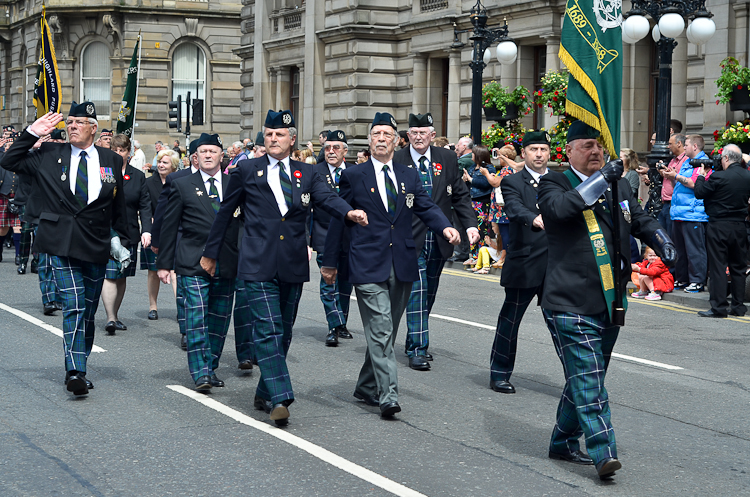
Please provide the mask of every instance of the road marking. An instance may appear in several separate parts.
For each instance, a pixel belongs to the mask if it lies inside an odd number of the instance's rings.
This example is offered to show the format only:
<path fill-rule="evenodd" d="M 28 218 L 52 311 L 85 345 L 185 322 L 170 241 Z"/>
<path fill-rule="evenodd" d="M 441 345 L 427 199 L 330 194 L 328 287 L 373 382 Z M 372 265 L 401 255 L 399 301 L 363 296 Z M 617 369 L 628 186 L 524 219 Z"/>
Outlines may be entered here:
<path fill-rule="evenodd" d="M 0 303 L 0 309 L 4 310 L 21 318 L 62 338 L 64 334 L 62 330 L 46 323 L 24 312 L 11 307 L 4 304 Z M 98 346 L 94 345 L 92 348 L 92 352 L 106 352 L 106 350 Z"/>
<path fill-rule="evenodd" d="M 496 330 L 496 326 L 492 326 L 474 322 L 442 315 L 431 313 L 430 317 L 458 323 L 477 327 L 494 331 Z"/>
<path fill-rule="evenodd" d="M 642 304 L 679 312 L 697 315 L 697 309 L 689 307 L 663 300 L 655 302 L 644 301 L 630 297 L 628 302 L 636 302 Z M 743 317 L 729 316 L 724 320 L 729 320 L 744 323 L 750 323 L 750 317 Z"/>
<path fill-rule="evenodd" d="M 491 275 L 493 274 L 483 275 L 479 275 L 469 270 L 464 269 L 464 270 L 457 269 L 445 268 L 442 273 L 451 275 L 456 276 L 487 281 L 493 281 L 491 282 L 499 281 L 499 274 Z"/>
<path fill-rule="evenodd" d="M 618 358 L 624 360 L 648 365 L 662 368 L 670 370 L 680 370 L 684 369 L 684 368 L 663 363 L 652 361 L 631 356 L 629 356 L 613 352 L 612 354 L 611 354 L 613 358 Z"/>
<path fill-rule="evenodd" d="M 325 449 L 288 432 L 266 423 L 256 420 L 205 395 L 178 385 L 166 385 L 169 389 L 186 396 L 212 409 L 233 419 L 238 422 L 256 429 L 296 447 L 329 464 L 400 497 L 426 497 L 425 495 L 393 481 L 345 459 Z"/>

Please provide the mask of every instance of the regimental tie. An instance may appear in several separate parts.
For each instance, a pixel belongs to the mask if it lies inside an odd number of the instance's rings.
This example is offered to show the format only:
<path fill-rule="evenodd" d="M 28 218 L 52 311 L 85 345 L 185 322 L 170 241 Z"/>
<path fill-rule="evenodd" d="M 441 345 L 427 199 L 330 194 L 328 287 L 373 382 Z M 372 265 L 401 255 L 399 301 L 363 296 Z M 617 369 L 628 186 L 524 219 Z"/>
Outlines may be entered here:
<path fill-rule="evenodd" d="M 88 175 L 86 155 L 87 157 L 86 151 L 81 151 L 75 185 L 75 194 L 81 205 L 82 208 L 88 205 Z"/>
<path fill-rule="evenodd" d="M 213 211 L 217 214 L 220 209 L 220 199 L 218 191 L 216 184 L 216 179 L 212 177 L 208 180 L 210 184 L 209 191 L 209 199 L 211 200 Z"/>
<path fill-rule="evenodd" d="M 432 178 L 429 167 L 429 161 L 425 156 L 421 156 L 419 160 L 419 171 L 423 186 L 429 195 L 432 195 Z"/>
<path fill-rule="evenodd" d="M 339 191 L 339 185 L 341 173 L 341 168 L 340 166 L 335 168 L 334 173 L 334 185 L 337 192 Z"/>
<path fill-rule="evenodd" d="M 282 161 L 278 161 L 279 171 L 279 176 L 280 184 L 284 197 L 287 207 L 291 209 L 292 205 L 292 187 L 290 179 L 287 173 L 286 173 L 284 165 Z"/>
<path fill-rule="evenodd" d="M 388 173 L 390 167 L 386 164 L 384 164 L 382 169 L 384 173 L 385 184 L 387 203 L 388 212 L 391 217 L 395 217 L 397 198 L 397 192 L 395 187 Z"/>

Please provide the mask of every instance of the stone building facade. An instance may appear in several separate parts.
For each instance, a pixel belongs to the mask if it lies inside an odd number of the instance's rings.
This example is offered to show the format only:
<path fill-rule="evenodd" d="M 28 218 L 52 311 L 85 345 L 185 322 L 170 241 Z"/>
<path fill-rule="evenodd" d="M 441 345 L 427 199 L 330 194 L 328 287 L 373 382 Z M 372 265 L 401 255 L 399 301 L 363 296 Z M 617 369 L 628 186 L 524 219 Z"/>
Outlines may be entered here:
<path fill-rule="evenodd" d="M 96 103 L 100 128 L 114 128 L 126 82 L 126 75 L 139 31 L 142 35 L 141 70 L 136 120 L 135 139 L 140 141 L 149 160 L 153 154 L 153 144 L 158 139 L 170 144 L 176 139 L 184 146 L 186 136 L 168 128 L 168 101 L 191 90 L 191 97 L 204 99 L 205 125 L 192 127 L 192 138 L 205 131 L 219 132 L 226 143 L 239 138 L 240 72 L 241 59 L 232 52 L 239 47 L 240 34 L 240 4 L 226 0 L 46 0 L 45 5 L 53 39 L 62 87 L 62 112 L 66 113 L 72 101 L 92 100 Z M 0 92 L 3 96 L 0 123 L 23 127 L 34 121 L 33 91 L 40 46 L 41 0 L 12 0 L 4 2 L 6 16 L 0 16 Z"/>
<path fill-rule="evenodd" d="M 244 137 L 259 131 L 267 109 L 293 109 L 302 142 L 315 137 L 320 129 L 341 128 L 359 145 L 364 145 L 368 124 L 376 111 L 390 111 L 405 128 L 409 112 L 432 112 L 438 135 L 446 135 L 452 141 L 470 132 L 471 71 L 469 65 L 472 48 L 467 34 L 460 35 L 465 47 L 454 50 L 454 21 L 460 30 L 470 28 L 469 11 L 477 0 L 242 0 L 242 40 L 235 53 L 243 59 L 241 121 Z M 682 34 L 674 54 L 673 71 L 672 116 L 686 124 L 686 131 L 701 133 L 710 141 L 711 133 L 729 120 L 743 117 L 715 104 L 715 81 L 719 74 L 719 62 L 729 54 L 748 64 L 748 0 L 709 0 L 708 5 L 718 30 L 706 46 L 691 45 Z M 511 88 L 521 84 L 533 89 L 546 71 L 560 69 L 558 51 L 565 0 L 514 0 L 485 2 L 492 28 L 507 18 L 511 36 L 519 46 L 518 62 L 504 67 L 493 60 L 484 71 L 485 82 L 494 79 Z M 652 131 L 658 66 L 655 44 L 650 36 L 635 45 L 624 46 L 622 145 L 645 152 Z M 547 115 L 529 115 L 524 120 L 525 125 L 541 127 L 554 124 Z M 625 1 L 622 8 L 627 12 L 631 6 Z"/>

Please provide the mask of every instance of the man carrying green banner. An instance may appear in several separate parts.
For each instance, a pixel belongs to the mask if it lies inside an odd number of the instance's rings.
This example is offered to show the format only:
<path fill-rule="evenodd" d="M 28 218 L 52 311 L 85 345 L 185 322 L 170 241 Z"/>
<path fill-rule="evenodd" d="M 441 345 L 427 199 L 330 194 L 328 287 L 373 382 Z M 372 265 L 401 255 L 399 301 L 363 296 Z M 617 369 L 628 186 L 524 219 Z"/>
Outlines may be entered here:
<path fill-rule="evenodd" d="M 139 34 L 134 49 L 127 75 L 127 81 L 125 91 L 121 102 L 121 106 L 118 113 L 117 124 L 117 133 L 126 135 L 132 139 L 135 125 L 135 114 L 138 89 L 140 54 L 139 48 L 140 48 L 141 35 Z"/>
<path fill-rule="evenodd" d="M 613 308 L 626 308 L 626 299 L 614 306 L 616 271 L 620 272 L 621 292 L 625 289 L 630 273 L 630 261 L 618 254 L 629 254 L 629 234 L 650 244 L 666 264 L 671 265 L 676 257 L 675 248 L 659 224 L 642 210 L 622 174 L 624 169 L 620 159 L 605 164 L 600 132 L 581 121 L 574 121 L 568 132 L 566 150 L 571 166 L 565 173 L 550 172 L 541 179 L 538 200 L 548 239 L 549 257 L 541 304 L 546 321 L 563 366 L 566 381 L 557 412 L 557 419 L 550 443 L 549 457 L 579 464 L 594 464 L 601 479 L 611 478 L 622 465 L 618 460 L 604 377 L 620 329 L 612 315 Z M 580 450 L 579 437 L 584 434 L 588 456 Z M 615 234 L 619 221 L 620 250 L 615 251 Z M 609 186 L 618 181 L 617 198 Z"/>

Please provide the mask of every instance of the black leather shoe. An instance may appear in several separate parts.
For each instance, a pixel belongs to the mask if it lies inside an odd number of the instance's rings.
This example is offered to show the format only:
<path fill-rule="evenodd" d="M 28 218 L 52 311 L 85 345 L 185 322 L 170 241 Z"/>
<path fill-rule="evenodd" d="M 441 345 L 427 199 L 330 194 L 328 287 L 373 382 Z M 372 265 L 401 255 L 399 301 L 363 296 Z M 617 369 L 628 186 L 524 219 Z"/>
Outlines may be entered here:
<path fill-rule="evenodd" d="M 88 389 L 90 390 L 94 389 L 94 387 L 93 382 L 92 382 L 87 378 L 86 378 L 85 374 L 79 374 L 79 376 L 83 376 L 84 379 L 86 383 Z"/>
<path fill-rule="evenodd" d="M 187 351 L 187 348 L 186 335 L 181 335 L 180 346 L 183 351 Z"/>
<path fill-rule="evenodd" d="M 345 339 L 353 339 L 353 337 L 345 325 L 342 325 L 335 328 L 338 336 L 338 338 Z"/>
<path fill-rule="evenodd" d="M 116 329 L 120 331 L 124 331 L 128 329 L 126 325 L 124 325 L 121 321 L 117 320 L 116 322 L 115 320 L 115 325 Z"/>
<path fill-rule="evenodd" d="M 269 417 L 270 419 L 274 421 L 277 426 L 285 426 L 288 424 L 289 412 L 288 407 L 283 403 L 279 403 L 277 404 L 273 404 Z"/>
<path fill-rule="evenodd" d="M 254 399 L 254 405 L 255 409 L 264 411 L 268 414 L 270 414 L 273 408 L 273 404 L 269 401 L 263 399 L 256 395 Z"/>
<path fill-rule="evenodd" d="M 148 317 L 148 320 L 158 320 L 158 314 L 157 310 L 150 310 L 147 317 Z"/>
<path fill-rule="evenodd" d="M 72 392 L 76 396 L 88 395 L 88 389 L 85 377 L 86 376 L 75 371 L 70 371 L 66 378 L 65 383 L 67 391 Z"/>
<path fill-rule="evenodd" d="M 745 315 L 745 312 L 740 313 L 740 312 L 732 310 L 731 310 L 727 313 L 732 316 L 736 316 L 741 317 Z"/>
<path fill-rule="evenodd" d="M 56 311 L 58 310 L 57 306 L 53 303 L 46 303 L 44 304 L 43 305 L 43 309 L 44 315 L 49 316 L 54 315 L 55 311 Z"/>
<path fill-rule="evenodd" d="M 622 465 L 616 458 L 607 458 L 596 464 L 597 473 L 601 479 L 608 479 L 615 475 L 615 471 L 621 469 Z"/>
<path fill-rule="evenodd" d="M 31 263 L 30 268 L 31 273 L 38 274 L 38 259 L 34 258 Z"/>
<path fill-rule="evenodd" d="M 335 328 L 331 330 L 330 330 L 327 336 L 325 342 L 326 346 L 331 347 L 336 347 L 338 344 L 338 338 L 336 329 Z"/>
<path fill-rule="evenodd" d="M 27 270 L 27 265 L 25 264 L 20 264 L 17 269 L 17 273 L 20 275 L 26 274 Z"/>
<path fill-rule="evenodd" d="M 726 318 L 727 316 L 716 313 L 711 309 L 710 309 L 706 311 L 699 311 L 697 314 L 702 317 L 717 318 Z"/>
<path fill-rule="evenodd" d="M 495 391 L 501 393 L 512 394 L 516 392 L 514 386 L 509 382 L 504 380 L 495 381 L 491 382 L 491 388 Z"/>
<path fill-rule="evenodd" d="M 210 383 L 212 387 L 216 387 L 220 388 L 225 386 L 225 383 L 217 377 L 215 373 L 213 373 L 210 377 Z"/>
<path fill-rule="evenodd" d="M 424 356 L 413 356 L 409 358 L 409 368 L 420 371 L 425 371 L 430 370 L 431 366 L 427 360 Z"/>
<path fill-rule="evenodd" d="M 54 304 L 55 308 L 56 306 L 56 310 L 62 310 L 62 303 L 58 301 L 54 302 Z"/>
<path fill-rule="evenodd" d="M 565 461 L 581 465 L 593 465 L 593 460 L 586 454 L 579 450 L 574 452 L 561 453 L 557 452 L 549 451 L 549 458 L 552 459 Z"/>
<path fill-rule="evenodd" d="M 353 395 L 356 399 L 363 401 L 366 405 L 371 406 L 380 406 L 378 397 L 368 395 L 358 391 L 355 391 Z"/>
<path fill-rule="evenodd" d="M 429 353 L 425 353 L 425 355 L 424 356 L 427 361 L 433 361 L 433 356 Z"/>
<path fill-rule="evenodd" d="M 106 331 L 108 335 L 113 336 L 116 334 L 116 328 L 117 330 L 116 324 L 114 321 L 110 321 L 106 323 L 105 327 L 105 331 Z"/>
<path fill-rule="evenodd" d="M 466 257 L 462 258 L 456 257 L 458 256 L 452 256 L 447 259 L 447 262 L 451 262 L 453 263 L 457 262 L 461 262 L 466 259 Z"/>
<path fill-rule="evenodd" d="M 252 360 L 243 360 L 245 361 L 241 361 L 238 365 L 238 369 L 243 370 L 252 370 L 253 368 L 253 364 Z"/>
<path fill-rule="evenodd" d="M 211 389 L 213 385 L 212 384 L 211 377 L 207 375 L 200 377 L 195 381 L 195 386 L 196 390 L 201 391 L 206 391 Z"/>
<path fill-rule="evenodd" d="M 401 411 L 401 409 L 398 402 L 392 402 L 386 403 L 380 405 L 381 417 L 390 417 Z"/>

